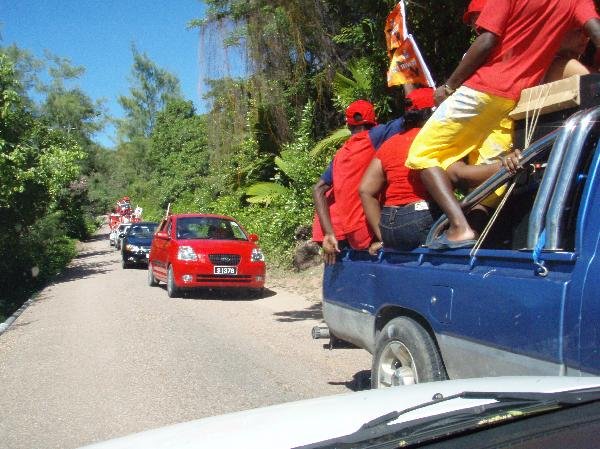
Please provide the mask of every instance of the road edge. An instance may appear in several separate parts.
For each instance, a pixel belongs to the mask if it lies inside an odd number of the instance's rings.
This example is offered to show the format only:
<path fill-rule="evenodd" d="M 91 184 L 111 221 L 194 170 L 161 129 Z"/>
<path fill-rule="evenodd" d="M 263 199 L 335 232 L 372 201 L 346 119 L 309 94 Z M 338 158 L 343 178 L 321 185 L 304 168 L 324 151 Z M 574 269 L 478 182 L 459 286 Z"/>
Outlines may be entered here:
<path fill-rule="evenodd" d="M 32 303 L 36 301 L 39 295 L 39 292 L 37 292 L 24 303 L 21 306 L 21 307 L 2 323 L 0 323 L 0 335 L 7 331 L 10 327 L 16 320 Z"/>

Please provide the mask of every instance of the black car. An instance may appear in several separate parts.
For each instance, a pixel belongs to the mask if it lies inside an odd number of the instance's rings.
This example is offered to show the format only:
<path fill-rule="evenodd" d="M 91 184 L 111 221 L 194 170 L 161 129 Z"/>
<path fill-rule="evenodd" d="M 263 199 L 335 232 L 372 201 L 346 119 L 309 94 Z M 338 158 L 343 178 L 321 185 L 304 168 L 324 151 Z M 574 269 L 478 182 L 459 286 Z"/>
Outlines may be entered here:
<path fill-rule="evenodd" d="M 142 222 L 138 223 L 133 223 L 127 230 L 122 240 L 121 250 L 122 258 L 122 267 L 127 268 L 135 264 L 142 264 L 147 265 L 151 245 L 158 223 L 154 222 Z"/>

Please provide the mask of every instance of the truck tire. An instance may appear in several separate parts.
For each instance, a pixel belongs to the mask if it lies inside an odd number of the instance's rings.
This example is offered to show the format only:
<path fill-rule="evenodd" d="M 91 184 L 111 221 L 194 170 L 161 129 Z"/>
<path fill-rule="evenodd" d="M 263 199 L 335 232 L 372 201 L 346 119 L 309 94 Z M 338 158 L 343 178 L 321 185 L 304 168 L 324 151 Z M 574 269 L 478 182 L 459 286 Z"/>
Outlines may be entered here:
<path fill-rule="evenodd" d="M 441 357 L 433 340 L 425 329 L 412 319 L 405 317 L 398 317 L 387 323 L 377 338 L 373 360 L 371 378 L 371 387 L 375 389 L 401 385 L 443 380 L 447 378 Z"/>
<path fill-rule="evenodd" d="M 157 286 L 159 283 L 155 276 L 154 276 L 151 263 L 148 263 L 147 282 L 148 285 L 152 287 Z"/>
<path fill-rule="evenodd" d="M 167 274 L 167 280 L 166 284 L 167 294 L 169 298 L 175 298 L 179 297 L 180 291 L 178 287 L 176 286 L 172 266 L 169 266 Z"/>

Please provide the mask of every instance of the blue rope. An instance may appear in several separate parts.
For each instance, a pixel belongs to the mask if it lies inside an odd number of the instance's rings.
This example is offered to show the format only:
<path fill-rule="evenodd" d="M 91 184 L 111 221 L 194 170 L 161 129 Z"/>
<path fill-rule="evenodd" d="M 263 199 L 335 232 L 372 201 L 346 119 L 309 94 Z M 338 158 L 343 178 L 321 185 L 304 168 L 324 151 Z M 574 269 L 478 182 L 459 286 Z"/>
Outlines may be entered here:
<path fill-rule="evenodd" d="M 545 228 L 539 236 L 535 246 L 532 253 L 532 258 L 535 265 L 539 266 L 543 266 L 544 262 L 541 259 L 541 254 L 546 242 L 546 233 Z"/>

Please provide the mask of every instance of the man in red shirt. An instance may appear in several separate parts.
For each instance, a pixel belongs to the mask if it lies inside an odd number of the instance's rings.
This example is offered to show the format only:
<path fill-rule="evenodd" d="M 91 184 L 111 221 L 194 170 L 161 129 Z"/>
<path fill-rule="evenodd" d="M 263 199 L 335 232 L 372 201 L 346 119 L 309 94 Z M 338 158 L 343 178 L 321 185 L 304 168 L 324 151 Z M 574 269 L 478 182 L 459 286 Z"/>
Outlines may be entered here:
<path fill-rule="evenodd" d="M 512 141 L 512 125 L 506 119 L 516 103 L 523 89 L 537 85 L 549 67 L 566 32 L 577 27 L 582 27 L 596 46 L 600 48 L 600 21 L 592 0 L 497 0 L 486 3 L 475 25 L 480 33 L 446 83 L 435 91 L 436 104 L 441 104 L 412 143 L 406 164 L 409 168 L 421 170 L 421 178 L 432 198 L 449 218 L 449 229 L 430 246 L 437 249 L 469 247 L 474 245 L 476 236 L 453 193 L 453 187 L 445 170 L 451 165 L 474 152 L 479 151 L 476 163 L 485 164 L 508 152 Z M 495 141 L 487 137 L 495 135 Z"/>
<path fill-rule="evenodd" d="M 359 189 L 359 193 L 367 220 L 377 239 L 369 247 L 370 254 L 374 255 L 383 247 L 409 251 L 424 243 L 430 228 L 439 215 L 439 210 L 434 204 L 430 204 L 427 192 L 420 179 L 418 172 L 408 169 L 405 165 L 408 150 L 424 119 L 424 115 L 414 114 L 415 120 L 408 118 L 411 113 L 420 111 L 430 113 L 433 106 L 433 88 L 417 88 L 406 96 L 410 104 L 406 109 L 405 121 L 406 131 L 393 136 L 382 144 L 370 163 L 363 176 Z"/>
<path fill-rule="evenodd" d="M 358 193 L 358 188 L 364 172 L 376 151 L 383 142 L 393 135 L 404 130 L 404 118 L 398 118 L 381 126 L 377 124 L 375 112 L 372 104 L 364 100 L 358 100 L 349 105 L 346 111 L 346 122 L 352 135 L 336 153 L 331 164 L 312 189 L 316 212 L 323 232 L 322 242 L 325 262 L 329 264 L 334 263 L 342 241 L 353 249 L 367 249 L 373 240 L 373 231 L 369 228 Z M 333 194 L 334 208 L 328 199 L 327 194 Z"/>

